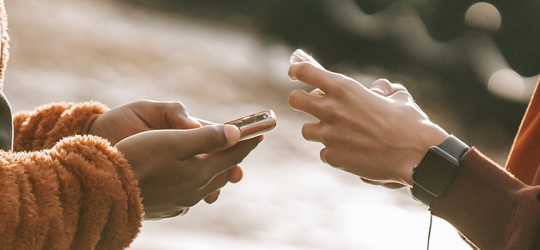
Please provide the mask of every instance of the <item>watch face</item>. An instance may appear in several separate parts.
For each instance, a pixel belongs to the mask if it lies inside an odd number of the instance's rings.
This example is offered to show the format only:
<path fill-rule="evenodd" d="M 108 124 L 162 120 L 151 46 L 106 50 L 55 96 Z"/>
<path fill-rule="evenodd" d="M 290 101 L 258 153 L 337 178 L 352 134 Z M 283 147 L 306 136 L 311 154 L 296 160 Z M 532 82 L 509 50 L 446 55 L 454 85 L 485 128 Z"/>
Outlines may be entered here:
<path fill-rule="evenodd" d="M 413 180 L 416 184 L 436 197 L 441 195 L 452 178 L 458 167 L 458 161 L 453 157 L 444 151 L 437 147 L 431 147 L 426 154 L 416 169 L 413 175 Z"/>

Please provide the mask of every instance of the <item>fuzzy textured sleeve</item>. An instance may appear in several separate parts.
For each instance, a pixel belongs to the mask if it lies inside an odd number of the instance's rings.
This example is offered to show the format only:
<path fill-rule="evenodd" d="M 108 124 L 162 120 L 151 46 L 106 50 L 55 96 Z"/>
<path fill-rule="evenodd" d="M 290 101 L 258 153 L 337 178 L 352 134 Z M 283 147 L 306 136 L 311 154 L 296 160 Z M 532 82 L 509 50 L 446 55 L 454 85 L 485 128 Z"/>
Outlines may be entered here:
<path fill-rule="evenodd" d="M 69 136 L 86 134 L 92 121 L 101 114 L 109 110 L 105 105 L 97 102 L 85 102 L 76 104 L 68 103 L 55 103 L 41 106 L 32 111 L 24 111 L 15 114 L 13 119 L 14 133 L 13 147 L 14 151 L 31 151 L 51 148 L 61 139 Z"/>
<path fill-rule="evenodd" d="M 99 137 L 79 135 L 62 139 L 50 149 L 31 152 L 8 152 L 0 151 L 0 224 L 0 249 L 53 249 L 57 250 L 116 249 L 123 249 L 129 246 L 138 233 L 141 226 L 143 210 L 139 196 L 140 192 L 137 182 L 133 178 L 127 162 L 122 155 L 105 140 Z"/>

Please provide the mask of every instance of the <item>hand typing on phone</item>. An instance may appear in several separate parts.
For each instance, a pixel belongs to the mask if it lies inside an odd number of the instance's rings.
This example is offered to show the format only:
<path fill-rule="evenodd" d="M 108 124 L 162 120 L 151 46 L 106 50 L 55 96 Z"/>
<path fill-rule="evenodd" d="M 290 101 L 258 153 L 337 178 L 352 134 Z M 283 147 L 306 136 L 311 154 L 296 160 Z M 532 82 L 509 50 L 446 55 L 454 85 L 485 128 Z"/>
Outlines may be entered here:
<path fill-rule="evenodd" d="M 242 178 L 242 170 L 238 165 L 260 142 L 261 138 L 255 138 L 239 142 L 241 136 L 240 131 L 236 126 L 228 125 L 207 125 L 192 117 L 187 113 L 187 109 L 180 102 L 157 102 L 144 100 L 131 103 L 113 109 L 99 116 L 90 126 L 89 133 L 103 137 L 113 143 L 124 155 L 131 167 L 135 178 L 139 183 L 145 214 L 145 219 L 158 219 L 170 217 L 185 213 L 188 208 L 196 204 L 203 199 L 208 203 L 214 203 L 219 195 L 221 188 L 228 182 L 239 182 Z"/>

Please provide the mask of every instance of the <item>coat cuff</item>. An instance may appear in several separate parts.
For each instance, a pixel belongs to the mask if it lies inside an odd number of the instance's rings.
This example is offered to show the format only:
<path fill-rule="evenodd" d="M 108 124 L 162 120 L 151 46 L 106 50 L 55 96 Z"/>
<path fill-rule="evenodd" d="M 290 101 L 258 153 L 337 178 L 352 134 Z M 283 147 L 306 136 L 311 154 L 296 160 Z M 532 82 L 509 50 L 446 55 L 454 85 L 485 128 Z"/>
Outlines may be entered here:
<path fill-rule="evenodd" d="M 477 246 L 482 249 L 495 249 L 500 245 L 508 225 L 513 215 L 519 191 L 526 187 L 523 183 L 516 179 L 512 175 L 482 154 L 473 147 L 463 156 L 458 170 L 442 195 L 435 199 L 431 207 L 432 214 L 446 220 L 453 225 L 464 235 Z"/>

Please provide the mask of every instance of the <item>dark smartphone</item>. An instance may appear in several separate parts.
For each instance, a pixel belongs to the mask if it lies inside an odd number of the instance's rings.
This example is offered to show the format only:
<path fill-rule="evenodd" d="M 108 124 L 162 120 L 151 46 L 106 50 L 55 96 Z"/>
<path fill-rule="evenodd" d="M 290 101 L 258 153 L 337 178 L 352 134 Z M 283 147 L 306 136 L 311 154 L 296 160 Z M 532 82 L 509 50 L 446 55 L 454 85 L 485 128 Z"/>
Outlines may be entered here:
<path fill-rule="evenodd" d="M 260 112 L 227 122 L 224 124 L 234 125 L 238 127 L 241 133 L 240 140 L 244 140 L 252 138 L 263 134 L 272 131 L 276 127 L 277 123 L 277 119 L 274 112 L 270 110 Z"/>

